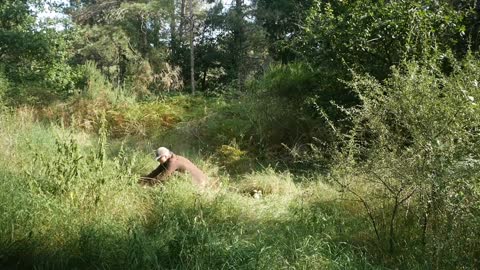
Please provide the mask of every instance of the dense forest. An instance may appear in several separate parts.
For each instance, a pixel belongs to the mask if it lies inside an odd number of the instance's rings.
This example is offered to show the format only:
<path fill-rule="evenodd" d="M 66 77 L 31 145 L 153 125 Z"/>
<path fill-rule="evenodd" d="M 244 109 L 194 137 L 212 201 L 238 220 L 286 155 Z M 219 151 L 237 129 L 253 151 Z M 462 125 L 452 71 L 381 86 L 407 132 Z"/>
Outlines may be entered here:
<path fill-rule="evenodd" d="M 0 269 L 480 269 L 480 91 L 480 2 L 471 0 L 74 0 L 0 0 Z M 210 186 L 203 190 L 192 185 L 188 174 L 176 174 L 164 184 L 146 188 L 138 184 L 139 177 L 155 168 L 154 150 L 163 145 L 192 160 L 210 178 Z"/>

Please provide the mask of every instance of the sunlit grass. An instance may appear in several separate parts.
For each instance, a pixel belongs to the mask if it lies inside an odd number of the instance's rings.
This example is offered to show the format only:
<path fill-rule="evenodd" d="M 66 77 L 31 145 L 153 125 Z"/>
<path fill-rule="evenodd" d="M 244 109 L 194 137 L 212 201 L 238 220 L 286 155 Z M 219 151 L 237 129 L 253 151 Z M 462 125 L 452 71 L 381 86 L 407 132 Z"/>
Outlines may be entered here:
<path fill-rule="evenodd" d="M 153 169 L 156 164 L 151 159 L 151 153 L 111 141 L 107 159 L 102 164 L 97 137 L 70 128 L 36 123 L 32 118 L 23 118 L 23 124 L 17 125 L 20 116 L 3 114 L 0 143 L 6 150 L 0 161 L 0 206 L 2 217 L 0 224 L 0 264 L 10 267 L 45 269 L 86 268 L 129 269 L 224 269 L 278 269 L 282 268 L 319 269 L 371 268 L 363 256 L 348 245 L 340 245 L 332 240 L 337 232 L 333 223 L 341 218 L 332 211 L 323 211 L 319 205 L 329 209 L 328 203 L 339 197 L 327 184 L 294 184 L 294 176 L 286 172 L 278 172 L 270 168 L 231 179 L 209 157 L 203 158 L 202 153 L 185 152 L 216 184 L 203 192 L 194 187 L 187 176 L 177 175 L 165 185 L 146 189 L 135 184 L 139 175 Z M 252 190 L 262 191 L 260 196 L 252 196 Z"/>

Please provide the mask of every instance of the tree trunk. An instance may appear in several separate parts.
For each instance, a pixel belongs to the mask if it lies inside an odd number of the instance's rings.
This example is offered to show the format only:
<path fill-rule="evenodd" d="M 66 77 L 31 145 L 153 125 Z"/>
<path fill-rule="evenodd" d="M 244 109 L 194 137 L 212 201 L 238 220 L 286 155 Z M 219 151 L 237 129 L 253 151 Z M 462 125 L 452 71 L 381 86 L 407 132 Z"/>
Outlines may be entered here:
<path fill-rule="evenodd" d="M 140 15 L 140 31 L 142 36 L 142 40 L 141 51 L 143 57 L 145 57 L 147 53 L 149 48 L 148 41 L 147 31 L 146 24 L 146 19 L 144 14 Z"/>
<path fill-rule="evenodd" d="M 183 38 L 184 29 L 185 21 L 185 1 L 187 0 L 181 0 L 180 13 L 180 23 L 178 31 L 178 35 L 180 40 L 184 39 Z"/>
<path fill-rule="evenodd" d="M 206 89 L 206 83 L 207 69 L 204 69 L 203 73 L 202 84 L 201 88 L 205 93 Z"/>
<path fill-rule="evenodd" d="M 244 45 L 245 47 L 245 36 L 243 6 L 243 0 L 235 0 L 235 12 L 237 19 L 238 25 L 235 26 L 234 35 L 234 44 L 236 52 L 236 60 L 235 62 L 237 70 L 237 80 L 238 84 L 237 86 L 239 91 L 243 91 L 244 86 L 245 82 L 245 50 Z"/>
<path fill-rule="evenodd" d="M 195 72 L 194 65 L 194 46 L 193 42 L 194 38 L 194 27 L 193 8 L 193 0 L 190 0 L 189 2 L 190 32 L 190 61 L 191 69 L 190 67 L 191 77 L 191 90 L 193 95 L 195 92 L 195 77 L 194 70 Z"/>
<path fill-rule="evenodd" d="M 176 0 L 171 0 L 171 5 L 172 3 L 170 14 L 171 18 L 170 19 L 170 32 L 171 38 L 170 43 L 172 54 L 175 55 L 176 47 L 177 43 L 176 36 L 176 30 L 175 5 Z"/>

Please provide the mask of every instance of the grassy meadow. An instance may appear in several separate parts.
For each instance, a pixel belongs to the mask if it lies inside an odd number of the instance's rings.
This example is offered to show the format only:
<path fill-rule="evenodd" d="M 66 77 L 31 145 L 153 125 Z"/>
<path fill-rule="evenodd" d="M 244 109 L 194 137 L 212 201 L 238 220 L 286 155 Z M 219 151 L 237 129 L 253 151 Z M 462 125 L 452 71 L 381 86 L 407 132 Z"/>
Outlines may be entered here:
<path fill-rule="evenodd" d="M 157 166 L 152 159 L 154 147 L 164 142 L 156 140 L 110 137 L 106 119 L 96 133 L 65 125 L 61 121 L 38 121 L 38 112 L 27 107 L 3 112 L 0 119 L 0 144 L 3 152 L 0 158 L 0 242 L 0 264 L 3 269 L 344 269 L 382 269 L 382 265 L 375 265 L 366 250 L 368 242 L 364 235 L 369 226 L 362 217 L 362 210 L 344 198 L 321 175 L 308 178 L 268 167 L 240 174 L 230 174 L 215 161 L 215 157 L 191 149 L 179 152 L 189 157 L 213 179 L 215 184 L 203 192 L 193 187 L 186 176 L 178 175 L 164 186 L 144 188 L 137 185 L 137 178 Z M 263 193 L 255 198 L 250 195 L 256 189 Z"/>
<path fill-rule="evenodd" d="M 383 269 L 408 269 L 457 270 L 480 269 L 480 1 L 466 0 L 447 1 L 429 0 L 376 1 L 280 0 L 230 1 L 170 0 L 0 0 L 0 269 Z M 162 145 L 190 159 L 208 175 L 212 183 L 204 191 L 193 187 L 188 175 L 176 174 L 166 184 L 145 189 L 137 181 L 156 167 L 153 151 Z"/>
<path fill-rule="evenodd" d="M 452 96 L 451 101 L 457 112 L 448 112 L 449 107 L 429 106 L 422 122 L 431 124 L 427 128 L 417 125 L 418 115 L 405 115 L 403 121 L 411 130 L 415 144 L 404 149 L 403 136 L 398 137 L 396 132 L 386 133 L 384 124 L 390 125 L 389 114 L 377 109 L 376 101 L 366 100 L 359 118 L 352 121 L 355 125 L 365 125 L 378 134 L 377 142 L 364 148 L 355 141 L 370 141 L 373 133 L 349 133 L 340 152 L 326 156 L 328 148 L 317 148 L 313 143 L 309 152 L 299 146 L 278 148 L 274 141 L 286 139 L 277 132 L 293 132 L 283 128 L 293 125 L 296 116 L 277 110 L 266 113 L 263 103 L 276 101 L 254 101 L 255 95 L 234 98 L 173 95 L 146 102 L 117 101 L 108 103 L 101 95 L 89 101 L 81 98 L 41 107 L 4 107 L 0 114 L 0 214 L 0 269 L 472 269 L 478 267 L 478 189 L 474 147 L 477 137 L 471 135 L 478 121 L 475 104 L 462 103 L 463 96 Z M 153 150 L 163 145 L 189 158 L 210 176 L 211 186 L 201 191 L 191 185 L 188 175 L 177 174 L 165 185 L 145 189 L 137 184 L 138 178 L 154 169 Z M 446 132 L 443 141 L 452 143 L 449 147 L 439 143 L 433 147 L 424 130 Z M 414 103 L 402 103 L 395 99 L 404 97 L 393 95 L 380 105 L 404 111 Z M 459 124 L 446 130 L 437 119 L 450 117 Z M 401 90 L 416 98 L 409 81 L 402 80 L 406 86 Z M 465 82 L 454 77 L 449 88 Z M 372 82 L 360 80 L 356 83 L 368 85 Z"/>

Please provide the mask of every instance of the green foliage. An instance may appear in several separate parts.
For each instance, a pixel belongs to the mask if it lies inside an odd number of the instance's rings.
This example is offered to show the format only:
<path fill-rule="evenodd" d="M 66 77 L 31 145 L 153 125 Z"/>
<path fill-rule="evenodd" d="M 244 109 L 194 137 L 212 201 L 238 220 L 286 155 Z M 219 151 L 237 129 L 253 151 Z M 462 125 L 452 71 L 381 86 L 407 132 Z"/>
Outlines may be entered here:
<path fill-rule="evenodd" d="M 247 104 L 240 102 L 235 102 L 231 103 L 227 103 L 228 105 L 215 112 L 206 119 L 200 123 L 203 136 L 210 142 L 219 146 L 224 144 L 227 145 L 233 140 L 240 144 L 246 139 L 248 140 L 248 133 L 252 127 L 251 119 L 249 119 L 249 114 Z"/>
<path fill-rule="evenodd" d="M 454 9 L 451 5 L 442 1 L 380 1 L 316 1 L 311 10 L 306 22 L 304 35 L 297 39 L 296 46 L 298 54 L 305 60 L 318 65 L 338 69 L 352 68 L 366 72 L 380 79 L 387 78 L 391 65 L 398 65 L 403 58 L 414 59 L 422 59 L 432 57 L 432 50 L 437 49 L 441 50 L 452 49 L 458 43 L 465 31 L 465 26 L 462 21 L 464 14 Z"/>
<path fill-rule="evenodd" d="M 66 129 L 53 125 L 46 127 L 25 118 L 19 126 L 20 115 L 1 115 L 0 140 L 5 155 L 0 156 L 0 209 L 4 218 L 0 219 L 0 266 L 7 267 L 63 269 L 68 268 L 87 269 L 100 267 L 121 269 L 144 268 L 210 269 L 223 267 L 277 269 L 282 267 L 342 269 L 347 268 L 377 269 L 350 245 L 334 243 L 331 237 L 344 237 L 336 224 L 341 220 L 338 211 L 328 211 L 328 202 L 313 194 L 328 194 L 335 197 L 336 193 L 326 186 L 296 187 L 290 174 L 279 174 L 271 170 L 247 176 L 247 180 L 214 190 L 199 192 L 183 177 L 176 176 L 163 187 L 144 189 L 136 185 L 137 175 L 134 168 L 145 170 L 136 164 L 144 154 L 122 147 L 116 156 L 109 154 L 108 147 L 111 143 L 100 133 L 100 144 L 94 143 L 95 139 L 71 129 Z M 267 194 L 259 199 L 233 191 L 258 184 Z M 316 205 L 324 206 L 321 211 Z"/>
<path fill-rule="evenodd" d="M 285 98 L 293 102 L 301 102 L 303 98 L 310 95 L 319 90 L 320 82 L 318 73 L 314 71 L 304 63 L 294 63 L 287 65 L 280 65 L 272 67 L 260 82 L 262 84 L 257 87 L 259 91 L 268 91 L 270 95 L 277 97 Z"/>
<path fill-rule="evenodd" d="M 208 269 L 227 268 L 374 269 L 370 261 L 383 267 L 409 269 L 478 268 L 480 219 L 478 179 L 480 113 L 478 109 L 480 65 L 477 55 L 465 52 L 478 47 L 478 12 L 473 1 L 304 1 L 280 0 L 236 1 L 229 9 L 220 4 L 205 9 L 196 1 L 194 18 L 187 18 L 181 1 L 73 1 L 68 13 L 74 22 L 61 31 L 38 22 L 32 7 L 43 8 L 43 1 L 9 0 L 0 2 L 0 104 L 15 105 L 30 104 L 38 107 L 19 107 L 0 114 L 0 268 L 23 268 Z M 155 163 L 145 154 L 160 145 L 194 156 L 194 162 L 212 177 L 215 189 L 199 192 L 178 174 L 162 188 L 142 189 L 135 184 L 139 175 Z M 165 92 L 181 90 L 189 78 L 187 23 L 194 21 L 196 73 L 199 88 L 213 92 L 210 97 L 174 95 Z M 261 164 L 275 164 L 274 168 L 251 171 Z"/>
<path fill-rule="evenodd" d="M 323 143 L 322 150 L 332 144 L 335 139 L 334 135 L 328 127 L 323 115 L 327 114 L 329 118 L 336 121 L 343 118 L 343 113 L 337 110 L 337 105 L 350 106 L 358 102 L 350 90 L 345 87 L 336 76 L 335 72 L 331 72 L 326 69 L 315 69 L 306 63 L 296 62 L 285 65 L 273 66 L 262 78 L 252 82 L 249 86 L 251 92 L 242 99 L 242 106 L 245 116 L 251 123 L 245 137 L 257 143 L 257 154 L 275 159 L 283 163 L 290 163 L 295 160 L 301 162 L 307 162 L 302 156 L 311 154 L 309 144 L 319 141 Z M 305 163 L 307 167 L 313 165 Z"/>
<path fill-rule="evenodd" d="M 392 77 L 382 83 L 369 76 L 357 75 L 350 85 L 360 97 L 362 105 L 347 110 L 354 125 L 349 133 L 343 135 L 345 148 L 338 160 L 337 183 L 361 202 L 369 214 L 369 219 L 376 235 L 379 246 L 387 246 L 390 254 L 401 254 L 414 247 L 426 250 L 414 259 L 433 268 L 473 267 L 476 262 L 470 259 L 476 256 L 475 248 L 480 244 L 467 229 L 480 226 L 477 219 L 472 217 L 479 211 L 477 203 L 480 198 L 478 191 L 478 170 L 473 169 L 479 158 L 477 145 L 479 140 L 477 129 L 480 123 L 477 101 L 480 93 L 477 81 L 480 74 L 478 58 L 470 55 L 464 61 L 452 63 L 452 73 L 446 76 L 435 63 L 425 66 L 415 62 L 406 62 L 399 69 L 394 69 Z M 370 195 L 364 192 L 365 187 L 370 189 Z"/>
<path fill-rule="evenodd" d="M 219 164 L 226 167 L 227 171 L 235 173 L 244 172 L 250 168 L 249 159 L 247 155 L 247 151 L 241 150 L 237 144 L 234 142 L 229 145 L 222 145 L 217 149 L 215 154 Z"/>
<path fill-rule="evenodd" d="M 67 110 L 70 115 L 77 115 L 79 121 L 83 121 L 86 117 L 90 121 L 98 122 L 98 116 L 104 111 L 109 109 L 118 104 L 131 103 L 135 101 L 136 95 L 127 89 L 118 87 L 114 87 L 101 71 L 97 68 L 97 64 L 93 61 L 88 61 L 83 65 L 76 68 L 78 92 L 67 102 L 67 108 L 63 107 L 61 112 L 56 112 L 62 114 L 61 117 L 63 117 Z"/>
<path fill-rule="evenodd" d="M 161 41 L 166 39 L 163 27 L 172 3 L 168 1 L 158 0 L 147 3 L 134 2 L 128 3 L 112 3 L 106 6 L 99 3 L 88 3 L 84 6 L 76 7 L 74 19 L 78 24 L 79 31 L 74 43 L 76 53 L 73 58 L 75 63 L 82 64 L 89 60 L 97 62 L 98 68 L 115 87 L 124 87 L 142 97 L 148 96 L 154 93 L 176 89 L 183 83 L 179 78 L 178 69 L 174 64 L 173 72 L 166 67 L 166 60 L 169 56 L 168 43 Z"/>
<path fill-rule="evenodd" d="M 29 4 L 34 4 L 34 1 L 22 0 L 7 0 L 1 2 L 0 9 L 0 28 L 7 30 L 20 29 L 30 28 L 34 21 L 34 18 L 31 13 L 29 9 Z"/>
<path fill-rule="evenodd" d="M 266 31 L 268 40 L 268 48 L 273 58 L 280 61 L 284 64 L 296 60 L 296 56 L 295 49 L 291 47 L 291 42 L 300 35 L 302 34 L 302 24 L 308 15 L 308 12 L 313 5 L 315 1 L 309 0 L 293 1 L 295 0 L 259 0 L 257 3 L 256 17 L 261 25 Z"/>
<path fill-rule="evenodd" d="M 36 23 L 36 18 L 33 10 L 43 8 L 43 4 L 37 1 L 7 0 L 0 4 L 0 46 L 0 60 L 5 70 L 4 76 L 11 82 L 9 90 L 6 94 L 9 103 L 18 104 L 26 102 L 36 104 L 49 104 L 53 99 L 64 98 L 73 88 L 73 79 L 74 75 L 71 67 L 67 63 L 69 56 L 69 43 L 72 35 L 71 31 L 58 32 L 45 25 Z M 31 86 L 32 91 L 28 90 Z"/>
<path fill-rule="evenodd" d="M 93 61 L 87 61 L 81 68 L 80 72 L 81 76 L 79 82 L 79 86 L 82 90 L 81 93 L 83 97 L 93 100 L 99 98 L 105 98 L 110 101 L 113 101 L 113 87 L 110 83 L 105 77 L 97 68 L 97 64 Z"/>

